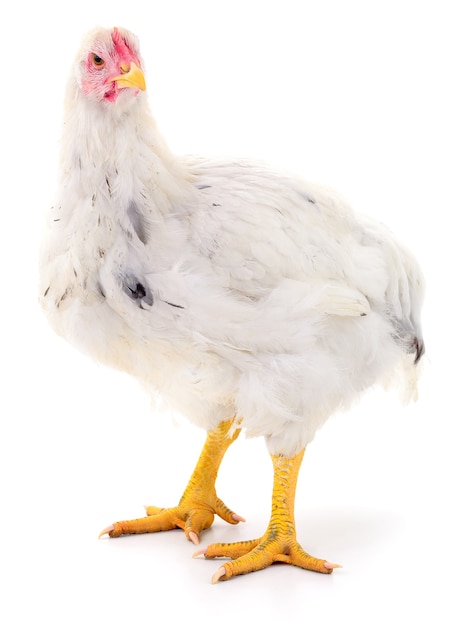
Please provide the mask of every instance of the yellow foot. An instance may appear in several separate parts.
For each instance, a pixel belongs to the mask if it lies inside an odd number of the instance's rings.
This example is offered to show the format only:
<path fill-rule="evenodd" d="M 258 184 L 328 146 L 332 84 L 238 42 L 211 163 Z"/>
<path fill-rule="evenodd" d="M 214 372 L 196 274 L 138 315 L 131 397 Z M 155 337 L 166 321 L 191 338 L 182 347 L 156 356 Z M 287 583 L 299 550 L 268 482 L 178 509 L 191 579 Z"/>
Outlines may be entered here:
<path fill-rule="evenodd" d="M 219 466 L 226 450 L 239 434 L 239 429 L 233 429 L 233 420 L 223 422 L 214 430 L 208 432 L 204 446 L 196 466 L 178 506 L 171 508 L 146 507 L 147 517 L 112 524 L 101 532 L 100 536 L 107 534 L 111 537 L 118 537 L 124 534 L 135 534 L 164 531 L 179 528 L 184 530 L 187 538 L 195 544 L 199 543 L 200 533 L 212 525 L 215 513 L 229 523 L 234 524 L 245 520 L 232 511 L 216 496 L 215 483 Z"/>
<path fill-rule="evenodd" d="M 267 531 L 262 538 L 246 542 L 213 544 L 202 550 L 196 552 L 194 556 L 202 554 L 208 559 L 219 557 L 227 557 L 233 559 L 219 568 L 212 579 L 212 583 L 227 580 L 235 576 L 263 569 L 276 562 L 288 563 L 306 569 L 330 575 L 334 569 L 340 566 L 322 559 L 318 559 L 305 552 L 297 541 L 291 537 L 286 537 L 277 533 Z"/>
<path fill-rule="evenodd" d="M 184 530 L 187 538 L 197 545 L 202 531 L 210 527 L 216 514 L 229 523 L 234 524 L 245 520 L 226 507 L 219 498 L 215 498 L 214 505 L 183 498 L 178 506 L 171 508 L 146 507 L 147 517 L 114 523 L 102 531 L 99 536 L 107 534 L 112 538 L 127 534 L 138 534 L 165 531 L 179 528 Z"/>
<path fill-rule="evenodd" d="M 330 574 L 338 566 L 322 559 L 318 559 L 305 552 L 296 540 L 296 533 L 294 519 L 294 500 L 298 473 L 302 460 L 304 450 L 289 459 L 279 455 L 271 455 L 274 468 L 274 483 L 272 497 L 272 511 L 270 521 L 267 529 L 262 538 L 250 541 L 226 544 L 212 544 L 203 550 L 196 552 L 194 556 L 202 553 L 206 558 L 227 557 L 234 560 L 225 563 L 215 574 L 212 579 L 213 583 L 231 578 L 237 575 L 248 573 L 263 569 L 276 562 L 288 563 L 306 569 L 326 574 Z"/>

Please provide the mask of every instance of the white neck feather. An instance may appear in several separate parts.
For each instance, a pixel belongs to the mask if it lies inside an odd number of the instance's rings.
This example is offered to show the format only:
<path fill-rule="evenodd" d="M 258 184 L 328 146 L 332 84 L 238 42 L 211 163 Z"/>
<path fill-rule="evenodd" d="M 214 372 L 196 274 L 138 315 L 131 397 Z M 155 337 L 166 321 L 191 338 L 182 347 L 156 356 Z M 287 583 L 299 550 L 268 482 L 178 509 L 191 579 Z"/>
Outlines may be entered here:
<path fill-rule="evenodd" d="M 149 199 L 149 210 L 163 214 L 169 212 L 174 204 L 187 193 L 190 177 L 180 161 L 172 155 L 158 131 L 151 114 L 145 93 L 141 93 L 134 100 L 117 103 L 96 103 L 89 100 L 74 84 L 68 89 L 61 155 L 61 182 L 90 197 L 96 193 L 110 201 L 114 209 L 125 210 L 133 200 L 142 207 L 142 199 Z"/>

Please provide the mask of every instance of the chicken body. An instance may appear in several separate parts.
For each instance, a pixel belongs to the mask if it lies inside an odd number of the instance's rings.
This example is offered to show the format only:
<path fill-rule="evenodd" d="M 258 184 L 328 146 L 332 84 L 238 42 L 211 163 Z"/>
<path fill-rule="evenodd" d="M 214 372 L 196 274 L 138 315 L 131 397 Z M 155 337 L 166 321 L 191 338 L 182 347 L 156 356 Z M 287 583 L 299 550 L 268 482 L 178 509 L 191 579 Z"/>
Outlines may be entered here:
<path fill-rule="evenodd" d="M 166 148 L 153 120 L 140 74 L 142 67 L 136 38 L 129 31 L 100 29 L 89 34 L 77 58 L 67 92 L 59 190 L 48 220 L 41 262 L 41 302 L 54 329 L 81 350 L 101 362 L 132 374 L 145 386 L 210 434 L 226 425 L 226 436 L 242 429 L 250 436 L 264 436 L 272 458 L 292 459 L 301 454 L 321 424 L 339 408 L 347 407 L 364 389 L 397 373 L 400 382 L 405 378 L 409 394 L 415 393 L 416 367 L 424 348 L 419 324 L 424 281 L 415 259 L 384 226 L 359 216 L 331 192 L 254 163 L 176 157 Z M 102 80 L 95 57 L 105 63 L 108 74 Z M 138 72 L 132 85 L 126 77 L 130 66 Z"/>

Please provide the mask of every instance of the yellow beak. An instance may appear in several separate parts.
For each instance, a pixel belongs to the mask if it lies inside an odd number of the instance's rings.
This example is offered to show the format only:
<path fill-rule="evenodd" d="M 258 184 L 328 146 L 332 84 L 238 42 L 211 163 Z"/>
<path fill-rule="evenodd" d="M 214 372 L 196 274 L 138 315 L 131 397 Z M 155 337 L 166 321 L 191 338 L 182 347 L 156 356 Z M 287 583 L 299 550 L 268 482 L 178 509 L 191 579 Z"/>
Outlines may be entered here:
<path fill-rule="evenodd" d="M 126 87 L 143 90 L 143 92 L 146 88 L 145 79 L 143 72 L 134 62 L 131 62 L 130 67 L 126 65 L 122 65 L 121 68 L 122 73 L 108 80 L 112 81 L 116 81 L 120 87 Z"/>

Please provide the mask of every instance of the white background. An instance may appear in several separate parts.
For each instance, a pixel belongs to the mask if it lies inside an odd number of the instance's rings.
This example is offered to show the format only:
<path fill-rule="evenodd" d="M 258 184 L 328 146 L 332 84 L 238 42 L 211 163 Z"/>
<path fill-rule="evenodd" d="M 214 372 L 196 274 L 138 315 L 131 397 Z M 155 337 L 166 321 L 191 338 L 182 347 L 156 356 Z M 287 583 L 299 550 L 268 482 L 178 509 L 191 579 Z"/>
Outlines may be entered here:
<path fill-rule="evenodd" d="M 104 0 L 57 4 L 47 1 L 10 4 L 2 16 L 1 55 L 1 263 L 2 367 L 1 448 L 0 621 L 4 624 L 155 624 L 168 619 L 175 624 L 198 618 L 204 624 L 269 623 L 292 619 L 299 623 L 412 624 L 458 623 L 459 610 L 459 432 L 460 144 L 460 23 L 457 2 L 404 0 L 370 1 L 172 0 L 151 2 Z M 133 380 L 95 365 L 52 334 L 38 309 L 36 293 L 37 253 L 41 220 L 53 197 L 63 92 L 69 69 L 83 33 L 96 25 L 123 25 L 140 36 L 152 108 L 161 130 L 175 151 L 257 157 L 338 189 L 357 209 L 386 222 L 417 253 L 427 277 L 428 289 L 424 320 L 428 357 L 418 404 L 402 409 L 393 396 L 371 392 L 355 410 L 331 419 L 308 448 L 301 472 L 297 498 L 298 537 L 309 552 L 345 566 L 328 577 L 281 565 L 211 587 L 210 579 L 220 562 L 190 559 L 194 548 L 179 532 L 97 541 L 98 531 L 112 521 L 143 515 L 142 504 L 166 506 L 176 504 L 198 456 L 204 435 L 186 423 L 178 427 L 150 411 L 149 401 Z M 203 537 L 203 543 L 251 538 L 264 532 L 270 510 L 271 466 L 263 441 L 241 439 L 229 450 L 218 479 L 218 494 L 248 522 L 232 528 L 219 521 Z"/>

